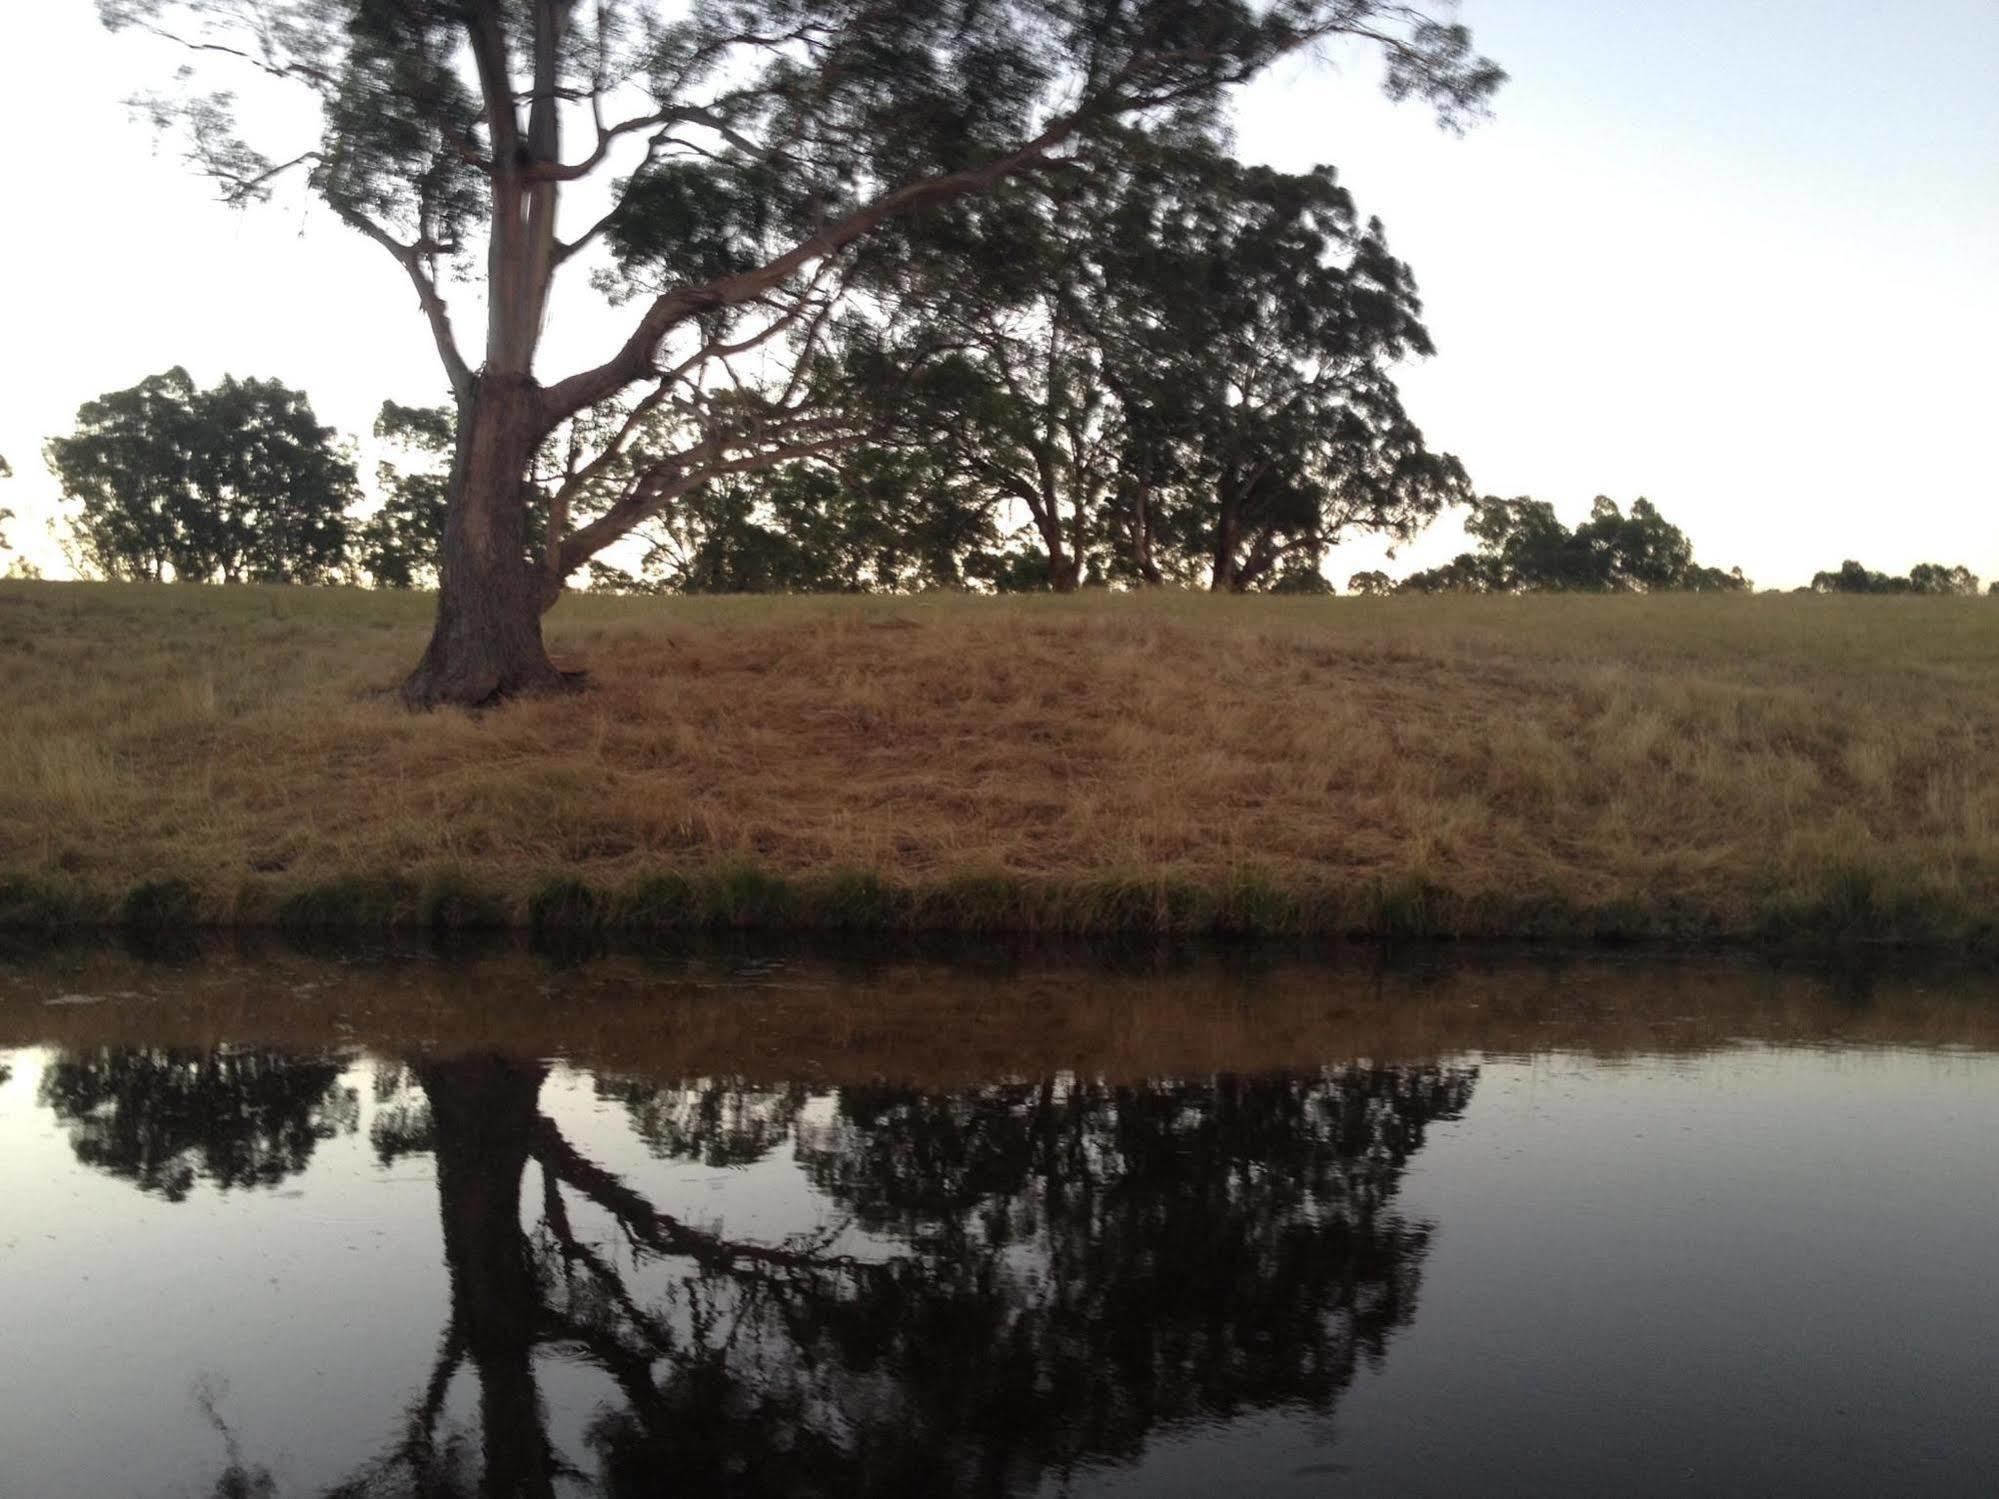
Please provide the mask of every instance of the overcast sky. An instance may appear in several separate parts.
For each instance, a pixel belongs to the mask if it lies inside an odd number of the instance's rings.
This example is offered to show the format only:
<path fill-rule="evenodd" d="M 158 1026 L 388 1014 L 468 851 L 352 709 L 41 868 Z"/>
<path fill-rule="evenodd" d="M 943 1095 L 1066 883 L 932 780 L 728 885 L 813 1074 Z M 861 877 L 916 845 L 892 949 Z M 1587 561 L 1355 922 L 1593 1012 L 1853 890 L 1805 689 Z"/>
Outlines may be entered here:
<path fill-rule="evenodd" d="M 1511 76 L 1489 121 L 1461 137 L 1438 131 L 1424 108 L 1381 100 L 1371 62 L 1292 62 L 1242 99 L 1241 154 L 1289 168 L 1330 161 L 1415 271 L 1439 354 L 1402 376 L 1407 401 L 1434 445 L 1460 455 L 1481 492 L 1547 498 L 1573 523 L 1597 494 L 1650 498 L 1689 532 L 1704 563 L 1741 566 L 1762 586 L 1789 587 L 1849 556 L 1894 572 L 1928 559 L 1999 573 L 1999 11 L 1999 0 L 1464 0 L 1462 16 Z M 0 245 L 9 295 L 0 341 L 0 445 L 17 477 L 0 483 L 15 545 L 49 565 L 59 559 L 41 532 L 57 497 L 40 452 L 87 398 L 180 363 L 204 383 L 231 374 L 274 376 L 308 391 L 323 420 L 361 436 L 383 398 L 441 400 L 443 382 L 407 282 L 382 253 L 297 197 L 247 214 L 224 209 L 122 101 L 170 80 L 173 58 L 146 40 L 102 32 L 90 0 L 0 5 L 0 137 L 10 141 L 11 209 Z M 543 377 L 609 350 L 620 326 L 579 283 L 554 308 Z M 1461 537 L 1446 524 L 1388 565 L 1392 573 L 1452 555 Z M 1334 577 L 1380 562 L 1379 550 L 1355 543 L 1332 559 Z"/>

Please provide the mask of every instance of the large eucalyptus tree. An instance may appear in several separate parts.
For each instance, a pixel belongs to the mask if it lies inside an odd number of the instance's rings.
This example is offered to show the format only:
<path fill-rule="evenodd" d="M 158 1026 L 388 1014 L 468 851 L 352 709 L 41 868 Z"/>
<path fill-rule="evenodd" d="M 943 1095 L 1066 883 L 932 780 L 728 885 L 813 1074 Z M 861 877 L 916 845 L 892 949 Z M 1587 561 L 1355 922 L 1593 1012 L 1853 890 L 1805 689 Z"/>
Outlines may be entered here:
<path fill-rule="evenodd" d="M 455 397 L 458 415 L 434 638 L 403 690 L 411 704 L 473 703 L 566 685 L 543 648 L 539 615 L 591 558 L 706 481 L 855 442 L 855 412 L 878 404 L 826 398 L 858 367 L 880 378 L 899 293 L 926 269 L 922 238 L 899 233 L 918 212 L 987 193 L 1008 180 L 1085 162 L 1121 119 L 1207 109 L 1280 56 L 1339 38 L 1381 50 L 1391 94 L 1427 98 L 1448 116 L 1477 107 L 1501 78 L 1455 22 L 1388 0 L 661 0 L 99 0 L 108 24 L 144 27 L 184 44 L 195 72 L 154 103 L 159 119 L 185 126 L 192 160 L 238 202 L 262 199 L 291 170 L 409 277 Z M 555 275 L 582 259 L 596 262 L 606 294 L 631 306 L 626 335 L 597 362 L 551 379 L 535 361 Z M 211 65 L 234 65 L 306 91 L 318 107 L 319 137 L 304 151 L 275 151 L 253 140 L 229 93 L 203 81 Z M 569 440 L 538 558 L 528 556 L 526 513 L 536 459 L 565 424 L 586 437 Z M 483 283 L 484 340 L 468 350 L 447 305 L 454 273 Z M 587 221 L 571 223 L 562 199 L 575 192 Z"/>

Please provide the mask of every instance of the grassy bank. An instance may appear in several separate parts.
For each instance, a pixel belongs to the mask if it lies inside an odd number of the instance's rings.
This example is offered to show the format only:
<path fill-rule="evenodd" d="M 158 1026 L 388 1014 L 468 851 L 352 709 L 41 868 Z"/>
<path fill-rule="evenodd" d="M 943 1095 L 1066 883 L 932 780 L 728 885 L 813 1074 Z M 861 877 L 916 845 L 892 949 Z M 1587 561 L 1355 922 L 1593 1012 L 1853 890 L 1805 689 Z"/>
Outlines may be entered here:
<path fill-rule="evenodd" d="M 1134 930 L 1667 939 L 1993 941 L 1999 921 L 1999 606 L 1984 600 L 1766 597 L 1300 600 L 1120 596 L 1067 599 L 568 599 L 548 619 L 555 656 L 591 672 L 584 695 L 477 714 L 409 715 L 380 696 L 420 652 L 431 600 L 370 592 L 0 583 L 0 924 L 595 927 L 798 926 L 1085 932 Z"/>

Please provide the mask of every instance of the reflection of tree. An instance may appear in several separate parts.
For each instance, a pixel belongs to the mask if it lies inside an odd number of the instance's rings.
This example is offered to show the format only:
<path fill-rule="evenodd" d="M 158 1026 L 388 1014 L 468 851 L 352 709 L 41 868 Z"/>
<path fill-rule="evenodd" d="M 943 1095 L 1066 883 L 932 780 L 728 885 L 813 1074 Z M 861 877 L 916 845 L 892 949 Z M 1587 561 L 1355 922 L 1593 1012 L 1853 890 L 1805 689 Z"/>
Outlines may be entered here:
<path fill-rule="evenodd" d="M 541 1419 L 535 1357 L 542 1349 L 584 1359 L 610 1378 L 621 1398 L 589 1428 L 602 1493 L 653 1494 L 667 1477 L 688 1491 L 739 1494 L 1011 1492 L 1084 1460 L 1132 1455 L 1164 1424 L 1285 1403 L 1324 1409 L 1413 1310 L 1416 1272 L 1429 1230 L 1394 1214 L 1389 1199 L 1428 1122 L 1464 1108 L 1473 1074 L 1448 1068 L 1340 1068 L 1300 1077 L 1229 1078 L 1120 1087 L 1062 1080 L 941 1095 L 887 1088 L 843 1089 L 814 1120 L 803 1091 L 604 1083 L 661 1153 L 712 1162 L 754 1161 L 790 1140 L 807 1175 L 857 1226 L 888 1237 L 893 1249 L 843 1253 L 836 1234 L 773 1245 L 741 1241 L 673 1218 L 575 1148 L 537 1106 L 543 1067 L 489 1056 L 414 1065 L 429 1104 L 453 1305 L 436 1366 L 400 1445 L 345 1492 L 460 1493 L 516 1494 L 552 1494 L 561 1479 L 589 1480 L 550 1448 Z M 438 1435 L 449 1389 L 463 1367 L 478 1381 L 482 1452 Z M 540 1214 L 522 1229 L 523 1176 L 535 1164 Z"/>
<path fill-rule="evenodd" d="M 834 1124 L 802 1134 L 799 1156 L 816 1183 L 852 1208 L 859 1224 L 915 1242 L 928 1262 L 1008 1282 L 982 1331 L 1006 1357 L 945 1362 L 922 1382 L 916 1417 L 928 1417 L 939 1445 L 974 1412 L 1001 1412 L 1005 1428 L 981 1433 L 987 1457 L 1010 1446 L 1030 1467 L 1064 1466 L 1093 1455 L 1135 1454 L 1147 1432 L 1163 1422 L 1283 1401 L 1329 1402 L 1351 1377 L 1358 1353 L 1376 1354 L 1413 1311 L 1415 1274 L 1428 1231 L 1384 1210 L 1429 1120 L 1460 1112 L 1470 1094 L 1470 1074 L 1441 1068 L 1349 1068 L 1304 1075 L 1114 1086 L 1058 1081 L 939 1096 L 900 1090 L 849 1090 Z M 913 1325 L 900 1357 L 919 1361 L 925 1341 L 949 1330 Z M 979 1305 L 982 1289 L 967 1282 L 941 1314 Z"/>
<path fill-rule="evenodd" d="M 434 1154 L 450 1304 L 436 1359 L 396 1442 L 337 1494 L 540 1496 L 581 1489 L 617 1496 L 676 1491 L 738 1495 L 1012 1493 L 1091 1460 L 1128 1458 L 1172 1424 L 1282 1405 L 1328 1412 L 1354 1374 L 1410 1318 L 1429 1227 L 1395 1212 L 1395 1190 L 1429 1123 L 1463 1110 L 1475 1078 L 1463 1068 L 1346 1066 L 1317 1072 L 1112 1085 L 1066 1077 L 936 1093 L 882 1085 L 832 1090 L 604 1080 L 598 1095 L 623 1102 L 640 1136 L 668 1158 L 743 1165 L 786 1150 L 832 1212 L 828 1230 L 783 1242 L 755 1242 L 673 1216 L 575 1146 L 540 1105 L 546 1065 L 492 1054 L 418 1060 L 378 1070 L 372 1142 L 380 1159 Z M 305 1166 L 317 1139 L 358 1119 L 337 1058 L 222 1051 L 110 1051 L 61 1057 L 44 1077 L 43 1096 L 70 1125 L 80 1159 L 178 1200 L 200 1176 L 227 1185 L 272 1182 Z M 549 1357 L 595 1368 L 613 1398 L 590 1419 L 584 1451 L 562 1453 L 550 1436 L 540 1382 Z M 217 1493 L 256 1493 L 269 1475 L 245 1465 L 225 1427 L 231 1462 Z M 476 1431 L 451 1397 L 468 1383 L 477 1395 Z"/>
<path fill-rule="evenodd" d="M 608 1076 L 597 1079 L 596 1094 L 601 1098 L 623 1102 L 634 1130 L 654 1153 L 664 1158 L 692 1159 L 712 1168 L 743 1165 L 759 1160 L 787 1138 L 809 1094 L 802 1085 L 757 1090 L 734 1082 L 703 1079 L 677 1086 L 664 1086 L 643 1080 Z"/>
<path fill-rule="evenodd" d="M 359 1102 L 354 1090 L 337 1084 L 345 1063 L 334 1056 L 299 1057 L 256 1048 L 138 1049 L 104 1047 L 85 1053 L 61 1053 L 42 1076 L 40 1097 L 67 1126 L 79 1161 L 180 1202 L 202 1178 L 222 1188 L 272 1186 L 305 1169 L 318 1142 L 357 1126 Z"/>
<path fill-rule="evenodd" d="M 415 1088 L 411 1069 L 399 1063 L 378 1064 L 374 1070 L 372 1091 L 376 1107 L 370 1127 L 370 1142 L 380 1163 L 387 1167 L 403 1156 L 425 1154 L 434 1150 L 433 1122 L 427 1100 Z"/>

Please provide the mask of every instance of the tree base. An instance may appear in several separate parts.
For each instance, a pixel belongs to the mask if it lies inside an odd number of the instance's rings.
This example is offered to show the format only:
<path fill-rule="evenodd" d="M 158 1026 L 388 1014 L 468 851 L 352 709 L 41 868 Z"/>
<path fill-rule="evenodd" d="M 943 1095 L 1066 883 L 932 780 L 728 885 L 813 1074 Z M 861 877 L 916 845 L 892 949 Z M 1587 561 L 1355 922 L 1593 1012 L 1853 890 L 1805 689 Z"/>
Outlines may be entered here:
<path fill-rule="evenodd" d="M 442 654 L 433 649 L 397 690 L 402 703 L 414 711 L 430 711 L 441 707 L 488 708 L 508 700 L 575 693 L 583 689 L 586 672 L 560 670 L 545 655 L 504 664 L 487 661 L 444 661 L 433 659 Z"/>

